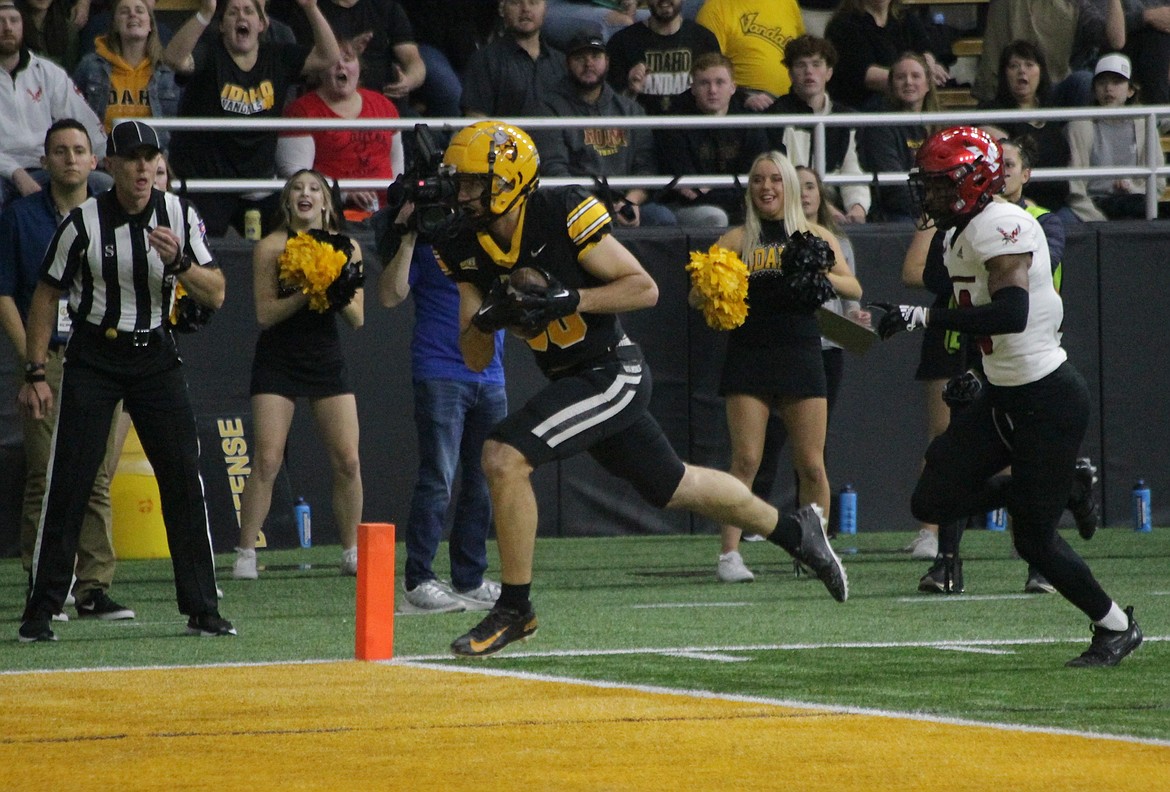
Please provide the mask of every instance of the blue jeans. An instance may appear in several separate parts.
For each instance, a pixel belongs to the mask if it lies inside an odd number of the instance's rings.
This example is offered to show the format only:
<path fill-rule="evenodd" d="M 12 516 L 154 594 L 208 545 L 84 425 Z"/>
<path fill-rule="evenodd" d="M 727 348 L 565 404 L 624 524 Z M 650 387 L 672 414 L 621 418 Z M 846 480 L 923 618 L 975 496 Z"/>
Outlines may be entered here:
<path fill-rule="evenodd" d="M 460 489 L 449 539 L 451 582 L 457 591 L 466 591 L 480 586 L 487 566 L 486 544 L 492 517 L 490 497 L 481 464 L 482 447 L 491 430 L 507 413 L 505 386 L 446 380 L 423 380 L 414 382 L 415 416 L 418 439 L 419 469 L 406 531 L 405 587 L 409 590 L 435 576 L 432 566 L 443 532 L 457 466 L 461 467 Z"/>

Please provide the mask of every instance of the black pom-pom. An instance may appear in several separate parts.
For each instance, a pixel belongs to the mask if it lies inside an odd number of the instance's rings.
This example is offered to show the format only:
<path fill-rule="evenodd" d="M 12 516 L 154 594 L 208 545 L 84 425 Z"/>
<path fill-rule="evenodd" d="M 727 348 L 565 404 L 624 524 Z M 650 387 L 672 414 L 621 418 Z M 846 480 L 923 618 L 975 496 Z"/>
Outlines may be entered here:
<path fill-rule="evenodd" d="M 329 310 L 336 311 L 342 309 L 351 302 L 358 289 L 364 285 L 364 273 L 360 262 L 348 260 L 343 266 L 334 282 L 327 287 L 326 295 L 329 300 Z"/>
<path fill-rule="evenodd" d="M 171 318 L 171 325 L 175 332 L 182 333 L 194 333 L 201 329 L 208 324 L 215 310 L 199 303 L 188 294 L 184 294 L 176 300 Z"/>
<path fill-rule="evenodd" d="M 833 250 L 827 241 L 810 232 L 793 232 L 787 241 L 781 254 L 781 272 L 788 298 L 794 306 L 811 311 L 837 295 L 827 276 L 835 261 Z"/>

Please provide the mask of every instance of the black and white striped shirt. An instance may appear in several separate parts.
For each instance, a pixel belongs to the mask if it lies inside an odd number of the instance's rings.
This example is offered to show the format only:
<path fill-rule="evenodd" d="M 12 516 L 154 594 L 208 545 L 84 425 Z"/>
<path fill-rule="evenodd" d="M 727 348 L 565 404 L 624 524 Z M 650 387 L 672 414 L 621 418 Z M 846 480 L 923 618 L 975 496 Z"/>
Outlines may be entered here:
<path fill-rule="evenodd" d="M 126 332 L 159 328 L 170 313 L 175 278 L 164 274 L 164 263 L 158 252 L 149 246 L 147 238 L 152 229 L 160 225 L 169 227 L 182 239 L 183 253 L 199 266 L 209 265 L 213 258 L 206 241 L 204 225 L 196 209 L 184 198 L 155 190 L 145 210 L 137 215 L 129 215 L 117 201 L 115 191 L 111 189 L 89 199 L 72 211 L 58 228 L 46 254 L 40 279 L 56 288 L 67 291 L 69 312 L 73 320 Z"/>

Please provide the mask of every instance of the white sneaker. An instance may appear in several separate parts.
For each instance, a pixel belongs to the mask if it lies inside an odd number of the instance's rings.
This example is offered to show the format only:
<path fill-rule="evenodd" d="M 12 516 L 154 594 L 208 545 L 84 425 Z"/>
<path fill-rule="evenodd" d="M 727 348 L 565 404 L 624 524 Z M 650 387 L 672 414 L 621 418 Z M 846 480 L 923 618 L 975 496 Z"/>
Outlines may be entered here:
<path fill-rule="evenodd" d="M 357 576 L 357 547 L 343 549 L 342 558 L 340 565 L 340 574 L 344 576 Z"/>
<path fill-rule="evenodd" d="M 453 596 L 465 604 L 465 609 L 469 611 L 490 611 L 501 594 L 501 585 L 497 582 L 484 578 L 478 587 L 464 592 L 452 591 Z"/>
<path fill-rule="evenodd" d="M 466 603 L 454 595 L 447 585 L 435 579 L 431 579 L 423 582 L 411 590 L 404 590 L 404 601 L 400 610 L 405 613 L 441 613 L 460 612 L 467 609 Z"/>
<path fill-rule="evenodd" d="M 253 580 L 258 579 L 258 575 L 256 553 L 255 549 L 245 549 L 236 547 L 236 551 L 237 555 L 233 565 L 233 578 L 240 580 Z"/>
<path fill-rule="evenodd" d="M 68 622 L 69 618 L 68 614 L 63 611 L 51 615 L 51 621 L 58 622 Z"/>
<path fill-rule="evenodd" d="M 938 535 L 924 528 L 920 530 L 918 534 L 910 544 L 902 548 L 902 552 L 909 552 L 912 559 L 921 560 L 933 560 L 938 554 Z"/>
<path fill-rule="evenodd" d="M 746 566 L 739 552 L 734 551 L 719 555 L 716 574 L 719 581 L 729 583 L 754 581 L 754 575 Z"/>

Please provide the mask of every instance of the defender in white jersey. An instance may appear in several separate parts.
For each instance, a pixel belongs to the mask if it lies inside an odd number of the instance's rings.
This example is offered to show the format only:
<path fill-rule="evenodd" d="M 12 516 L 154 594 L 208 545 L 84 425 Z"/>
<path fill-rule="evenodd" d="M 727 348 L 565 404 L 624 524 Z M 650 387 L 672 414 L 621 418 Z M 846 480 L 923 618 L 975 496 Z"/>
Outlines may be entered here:
<path fill-rule="evenodd" d="M 950 275 L 956 304 L 961 307 L 986 305 L 992 302 L 989 286 L 990 271 L 986 263 L 999 256 L 1031 255 L 1030 265 L 1026 268 L 1028 300 L 1026 325 L 1022 331 L 975 338 L 982 355 L 984 373 L 990 383 L 1001 386 L 1018 386 L 1039 380 L 1056 370 L 1068 357 L 1060 342 L 1060 327 L 1063 320 L 1063 304 L 1054 286 L 1047 242 L 1038 222 L 1023 209 L 1005 201 L 997 200 L 991 202 L 962 229 L 954 228 L 947 231 L 944 243 L 944 262 Z"/>
<path fill-rule="evenodd" d="M 1087 386 L 1060 346 L 1061 302 L 1053 284 L 1046 241 L 1036 221 L 1023 210 L 994 198 L 1003 186 L 1002 150 L 996 141 L 976 127 L 954 127 L 932 135 L 919 150 L 910 180 L 926 219 L 946 233 L 944 259 L 951 278 L 958 307 L 937 309 L 906 305 L 873 304 L 888 311 L 878 324 L 883 339 L 900 332 L 931 326 L 971 334 L 981 347 L 987 383 L 969 407 L 953 416 L 948 429 L 931 443 L 910 508 L 919 521 L 942 524 L 1005 506 L 1012 518 L 1014 547 L 1066 598 L 1092 619 L 1094 635 L 1089 649 L 1067 663 L 1071 666 L 1113 666 L 1140 645 L 1143 636 L 1129 608 L 1124 610 L 1105 593 L 1086 564 L 1057 532 L 1057 524 L 1071 492 L 1078 451 L 1088 422 L 1090 405 Z M 1010 466 L 1011 476 L 997 475 Z"/>

